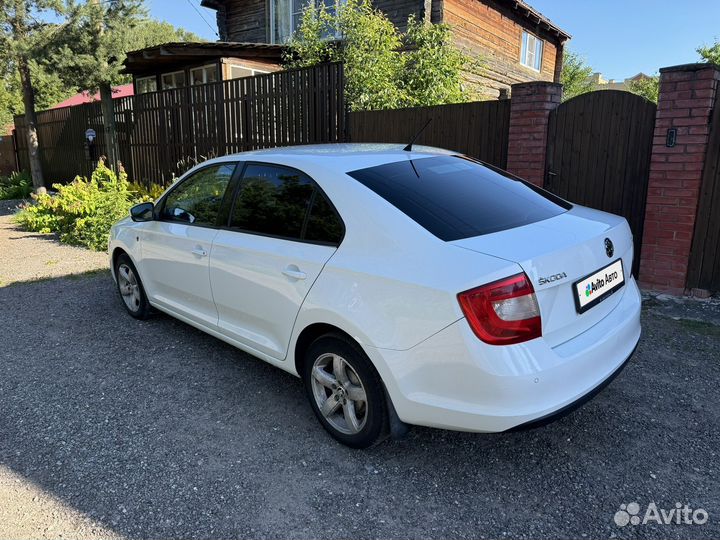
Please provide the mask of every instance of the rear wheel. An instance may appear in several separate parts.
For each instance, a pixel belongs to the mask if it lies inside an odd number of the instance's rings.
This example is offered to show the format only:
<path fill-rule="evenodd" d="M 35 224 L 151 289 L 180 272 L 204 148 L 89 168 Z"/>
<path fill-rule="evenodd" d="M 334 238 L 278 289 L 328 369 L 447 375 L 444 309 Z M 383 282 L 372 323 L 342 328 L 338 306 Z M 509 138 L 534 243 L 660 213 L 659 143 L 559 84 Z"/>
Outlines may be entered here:
<path fill-rule="evenodd" d="M 366 448 L 384 439 L 388 431 L 388 412 L 382 383 L 378 373 L 367 357 L 357 346 L 338 336 L 325 336 L 316 340 L 309 348 L 305 357 L 303 378 L 310 403 L 317 417 L 328 432 L 339 441 L 354 448 Z"/>
<path fill-rule="evenodd" d="M 115 273 L 118 291 L 123 301 L 124 306 L 130 315 L 139 319 L 146 319 L 150 313 L 150 306 L 140 278 L 134 265 L 127 254 L 124 253 L 118 256 L 115 267 Z"/>

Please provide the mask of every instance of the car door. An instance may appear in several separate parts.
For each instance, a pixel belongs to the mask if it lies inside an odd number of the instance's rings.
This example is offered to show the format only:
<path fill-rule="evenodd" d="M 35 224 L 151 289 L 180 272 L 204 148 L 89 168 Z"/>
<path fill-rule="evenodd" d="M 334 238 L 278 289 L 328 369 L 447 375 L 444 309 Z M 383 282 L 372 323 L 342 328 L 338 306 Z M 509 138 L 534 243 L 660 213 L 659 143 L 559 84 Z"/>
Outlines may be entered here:
<path fill-rule="evenodd" d="M 240 181 L 234 206 L 230 214 L 229 228 L 220 231 L 214 241 L 210 259 L 210 280 L 218 312 L 220 332 L 278 360 L 285 358 L 294 322 L 302 302 L 327 261 L 336 250 L 344 233 L 344 226 L 338 214 L 325 195 L 312 179 L 298 170 L 272 164 L 248 163 Z"/>
<path fill-rule="evenodd" d="M 157 219 L 148 223 L 142 234 L 142 264 L 141 273 L 151 303 L 208 326 L 216 327 L 218 317 L 210 286 L 208 263 L 212 242 L 218 232 L 218 217 L 224 204 L 229 205 L 229 188 L 237 163 L 220 163 L 202 168 L 180 182 L 160 201 L 157 211 Z"/>

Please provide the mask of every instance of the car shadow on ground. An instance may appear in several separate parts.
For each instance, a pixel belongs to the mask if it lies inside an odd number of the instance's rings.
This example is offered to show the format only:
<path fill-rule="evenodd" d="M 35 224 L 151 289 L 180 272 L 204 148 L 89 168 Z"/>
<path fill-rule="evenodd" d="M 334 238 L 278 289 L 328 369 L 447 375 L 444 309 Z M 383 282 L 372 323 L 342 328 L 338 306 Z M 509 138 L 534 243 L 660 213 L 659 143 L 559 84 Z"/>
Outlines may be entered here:
<path fill-rule="evenodd" d="M 415 427 L 403 441 L 391 440 L 365 452 L 345 448 L 326 435 L 312 414 L 299 380 L 163 314 L 141 323 L 125 315 L 107 274 L 71 279 L 58 279 L 0 289 L 0 328 L 0 464 L 125 537 L 378 538 L 577 537 L 718 537 L 720 529 L 712 517 L 720 508 L 717 467 L 719 443 L 718 334 L 692 330 L 674 320 L 646 312 L 643 339 L 631 364 L 603 393 L 579 410 L 557 422 L 534 431 L 500 434 L 467 434 Z M 672 508 L 676 501 L 707 509 L 712 520 L 704 526 L 617 526 L 612 518 L 621 505 L 634 501 Z"/>

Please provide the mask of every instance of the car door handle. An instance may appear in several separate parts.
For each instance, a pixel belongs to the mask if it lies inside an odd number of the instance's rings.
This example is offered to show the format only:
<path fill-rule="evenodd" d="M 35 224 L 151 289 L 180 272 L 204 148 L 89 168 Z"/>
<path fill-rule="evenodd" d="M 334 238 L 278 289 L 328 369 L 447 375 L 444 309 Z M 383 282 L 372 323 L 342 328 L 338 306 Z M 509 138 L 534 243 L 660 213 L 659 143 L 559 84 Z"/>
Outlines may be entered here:
<path fill-rule="evenodd" d="M 305 272 L 300 271 L 297 267 L 293 268 L 291 267 L 287 267 L 281 272 L 286 276 L 298 280 L 303 280 L 307 278 L 307 276 Z"/>
<path fill-rule="evenodd" d="M 207 251 L 201 248 L 196 248 L 192 250 L 191 253 L 200 257 L 204 257 L 207 256 Z"/>

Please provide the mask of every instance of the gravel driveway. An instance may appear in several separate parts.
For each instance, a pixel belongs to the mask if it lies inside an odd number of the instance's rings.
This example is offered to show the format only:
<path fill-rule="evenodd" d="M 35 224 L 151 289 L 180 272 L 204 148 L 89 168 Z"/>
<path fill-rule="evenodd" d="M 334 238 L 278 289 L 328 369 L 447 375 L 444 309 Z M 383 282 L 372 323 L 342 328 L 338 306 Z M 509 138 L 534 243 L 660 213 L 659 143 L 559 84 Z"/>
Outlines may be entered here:
<path fill-rule="evenodd" d="M 21 230 L 13 222 L 12 217 L 21 201 L 0 201 L 0 287 L 17 282 L 43 279 L 81 273 L 108 268 L 108 259 L 106 253 L 93 252 L 83 248 L 75 247 L 60 243 L 55 235 L 34 233 Z"/>
<path fill-rule="evenodd" d="M 108 274 L 13 285 L 0 291 L 0 537 L 86 537 L 115 535 L 128 538 L 479 538 L 508 536 L 518 538 L 720 538 L 720 384 L 720 327 L 691 318 L 713 319 L 719 308 L 650 300 L 644 310 L 644 335 L 633 361 L 612 385 L 583 408 L 549 426 L 529 432 L 483 435 L 415 428 L 404 441 L 389 441 L 369 451 L 354 451 L 336 444 L 320 427 L 307 404 L 300 381 L 163 314 L 141 323 L 125 315 Z M 622 505 L 632 502 L 671 509 L 677 501 L 705 509 L 711 517 L 705 525 L 616 525 L 612 518 Z"/>

